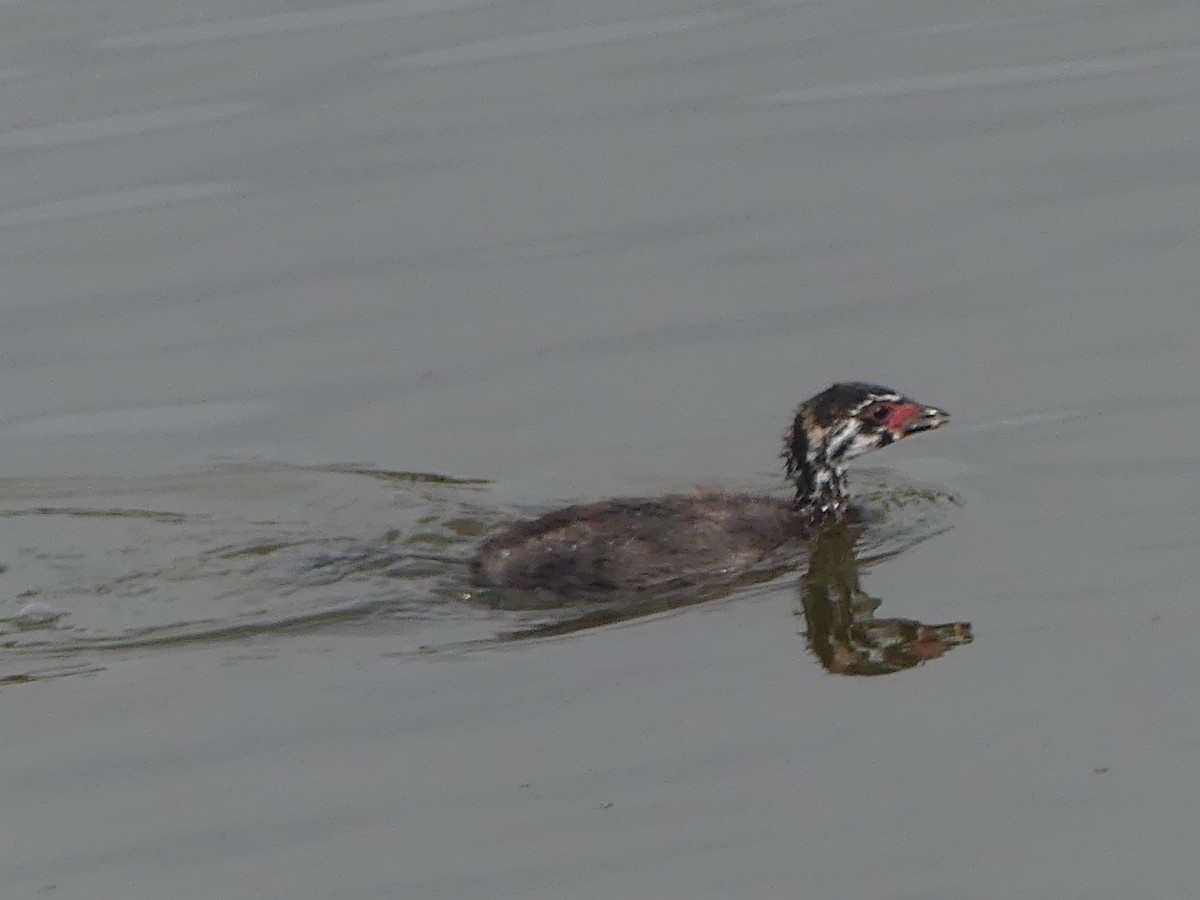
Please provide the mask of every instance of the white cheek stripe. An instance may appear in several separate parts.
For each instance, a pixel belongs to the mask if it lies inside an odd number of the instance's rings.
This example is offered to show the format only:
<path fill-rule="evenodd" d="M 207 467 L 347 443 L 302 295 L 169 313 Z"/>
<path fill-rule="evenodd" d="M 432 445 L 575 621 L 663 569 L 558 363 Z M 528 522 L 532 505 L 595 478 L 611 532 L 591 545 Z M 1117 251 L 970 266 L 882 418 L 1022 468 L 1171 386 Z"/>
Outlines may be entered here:
<path fill-rule="evenodd" d="M 859 433 L 854 423 L 848 422 L 840 426 L 826 441 L 826 459 L 838 459 L 842 457 L 843 450 Z"/>
<path fill-rule="evenodd" d="M 851 415 L 856 416 L 875 403 L 884 402 L 903 402 L 905 399 L 902 395 L 891 393 L 893 394 L 875 394 L 870 396 L 851 410 Z"/>

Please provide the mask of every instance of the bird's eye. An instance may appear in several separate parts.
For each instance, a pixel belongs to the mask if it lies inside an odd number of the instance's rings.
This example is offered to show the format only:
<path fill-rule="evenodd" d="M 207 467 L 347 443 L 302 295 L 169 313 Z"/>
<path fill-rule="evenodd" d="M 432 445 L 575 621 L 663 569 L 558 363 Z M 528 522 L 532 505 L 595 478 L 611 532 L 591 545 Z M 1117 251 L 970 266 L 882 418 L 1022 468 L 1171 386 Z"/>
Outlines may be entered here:
<path fill-rule="evenodd" d="M 881 404 L 876 406 L 871 410 L 870 414 L 873 419 L 880 422 L 885 421 L 889 415 L 889 408 L 885 405 Z"/>

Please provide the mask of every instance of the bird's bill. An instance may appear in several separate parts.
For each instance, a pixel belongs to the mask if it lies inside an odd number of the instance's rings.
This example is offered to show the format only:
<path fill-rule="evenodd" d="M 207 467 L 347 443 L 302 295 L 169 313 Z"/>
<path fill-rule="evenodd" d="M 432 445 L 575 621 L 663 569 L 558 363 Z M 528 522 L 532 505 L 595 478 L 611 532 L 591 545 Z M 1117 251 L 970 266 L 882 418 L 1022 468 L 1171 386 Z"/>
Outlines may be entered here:
<path fill-rule="evenodd" d="M 911 402 L 906 402 L 895 409 L 889 419 L 888 426 L 898 438 L 938 428 L 947 423 L 950 418 L 948 413 L 936 407 L 926 406 Z"/>

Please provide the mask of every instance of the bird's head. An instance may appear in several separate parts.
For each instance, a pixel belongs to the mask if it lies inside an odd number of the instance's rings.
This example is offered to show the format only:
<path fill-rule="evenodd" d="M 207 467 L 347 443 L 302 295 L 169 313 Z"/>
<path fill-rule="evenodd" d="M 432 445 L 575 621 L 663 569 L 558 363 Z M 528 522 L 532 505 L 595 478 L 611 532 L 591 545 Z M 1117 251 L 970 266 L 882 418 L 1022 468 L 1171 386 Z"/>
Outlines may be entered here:
<path fill-rule="evenodd" d="M 784 455 L 788 476 L 796 483 L 796 508 L 808 511 L 817 523 L 839 519 L 845 510 L 844 469 L 849 461 L 871 450 L 885 446 L 907 436 L 939 427 L 949 421 L 949 415 L 940 409 L 919 403 L 887 387 L 859 382 L 835 384 L 805 402 L 797 411 L 793 425 L 785 437 Z"/>

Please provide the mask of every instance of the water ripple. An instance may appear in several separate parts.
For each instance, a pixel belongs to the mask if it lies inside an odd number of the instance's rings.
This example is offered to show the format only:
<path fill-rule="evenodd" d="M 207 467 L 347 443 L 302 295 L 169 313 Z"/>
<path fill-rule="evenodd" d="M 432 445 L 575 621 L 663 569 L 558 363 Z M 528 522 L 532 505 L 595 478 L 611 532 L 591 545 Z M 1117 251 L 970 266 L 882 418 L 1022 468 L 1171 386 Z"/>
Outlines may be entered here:
<path fill-rule="evenodd" d="M 68 219 L 165 207 L 193 201 L 245 194 L 248 189 L 235 182 L 184 182 L 139 187 L 107 193 L 87 194 L 0 211 L 0 227 L 23 226 L 48 223 Z"/>
<path fill-rule="evenodd" d="M 1065 82 L 1112 75 L 1131 73 L 1200 62 L 1200 49 L 1186 48 L 1100 58 L 1087 58 L 1019 66 L 987 68 L 931 75 L 805 88 L 775 92 L 748 99 L 748 105 L 768 106 L 835 101 L 849 99 L 885 98 L 928 94 L 959 90 L 1019 86 L 1052 82 Z"/>
<path fill-rule="evenodd" d="M 134 49 L 178 46 L 243 38 L 284 34 L 317 29 L 374 23 L 433 13 L 450 12 L 487 6 L 493 0 L 383 0 L 383 2 L 366 2 L 240 19 L 229 19 L 190 25 L 163 27 L 99 39 L 98 45 L 111 49 Z"/>
<path fill-rule="evenodd" d="M 22 149 L 43 148 L 132 136 L 197 124 L 215 122 L 245 114 L 253 108 L 248 104 L 237 102 L 211 102 L 145 111 L 66 121 L 44 125 L 11 129 L 0 133 L 0 149 Z"/>
<path fill-rule="evenodd" d="M 481 536 L 502 522 L 527 513 L 488 503 L 486 483 L 428 473 L 387 471 L 360 466 L 297 466 L 255 464 L 225 466 L 211 472 L 143 480 L 53 481 L 0 480 L 0 545 L 9 548 L 0 570 L 0 678 L 41 677 L 61 669 L 93 670 L 112 652 L 144 652 L 197 643 L 222 644 L 252 640 L 259 646 L 294 635 L 357 632 L 394 635 L 397 654 L 484 645 L 515 637 L 563 633 L 768 588 L 804 569 L 804 547 L 781 553 L 759 567 L 722 580 L 656 594 L 578 601 L 528 592 L 481 591 L 471 580 L 468 563 Z M 952 496 L 868 471 L 855 481 L 872 519 L 856 551 L 861 567 L 881 561 L 945 529 Z"/>
<path fill-rule="evenodd" d="M 721 25 L 736 20 L 742 14 L 729 12 L 713 12 L 664 18 L 631 20 L 612 23 L 586 25 L 569 28 L 466 43 L 435 50 L 401 56 L 380 64 L 383 69 L 419 69 L 497 61 L 549 53 L 561 50 L 615 43 Z"/>

